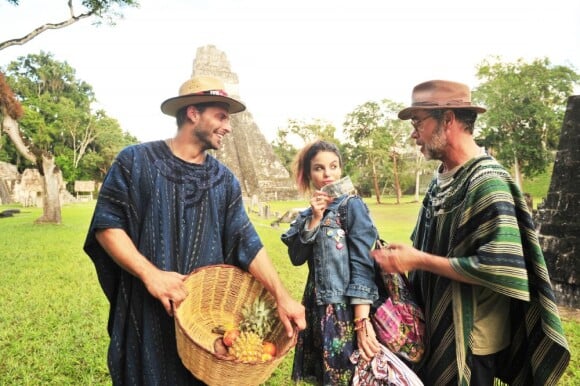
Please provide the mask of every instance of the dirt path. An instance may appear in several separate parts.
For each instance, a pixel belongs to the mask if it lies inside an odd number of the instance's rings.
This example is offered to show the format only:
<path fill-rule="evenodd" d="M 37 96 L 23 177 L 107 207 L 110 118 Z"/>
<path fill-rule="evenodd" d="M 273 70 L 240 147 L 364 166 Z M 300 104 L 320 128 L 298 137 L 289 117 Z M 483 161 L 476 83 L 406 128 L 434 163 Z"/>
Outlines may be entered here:
<path fill-rule="evenodd" d="M 567 307 L 559 306 L 558 308 L 562 319 L 572 320 L 578 322 L 580 322 L 580 309 L 569 308 Z"/>

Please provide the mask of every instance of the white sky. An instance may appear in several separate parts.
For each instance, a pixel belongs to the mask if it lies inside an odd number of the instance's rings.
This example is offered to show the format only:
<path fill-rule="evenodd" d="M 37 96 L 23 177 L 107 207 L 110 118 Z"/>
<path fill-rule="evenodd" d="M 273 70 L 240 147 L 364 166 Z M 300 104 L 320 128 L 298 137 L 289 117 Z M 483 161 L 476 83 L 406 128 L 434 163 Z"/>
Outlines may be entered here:
<path fill-rule="evenodd" d="M 340 127 L 346 115 L 364 102 L 388 99 L 408 105 L 412 87 L 419 82 L 431 79 L 450 79 L 476 86 L 476 65 L 491 55 L 498 55 L 505 61 L 548 57 L 552 63 L 570 66 L 580 72 L 580 2 L 568 0 L 489 0 L 476 2 L 461 0 L 286 0 L 141 0 L 141 8 L 125 10 L 125 18 L 113 26 L 94 27 L 87 18 L 65 29 L 47 31 L 24 45 L 0 50 L 0 67 L 28 53 L 51 52 L 56 60 L 68 62 L 76 71 L 77 77 L 92 85 L 102 108 L 119 121 L 122 127 L 143 141 L 165 138 L 175 134 L 174 119 L 161 113 L 159 107 L 163 100 L 175 96 L 181 83 L 190 77 L 197 47 L 212 44 L 225 53 L 240 82 L 240 95 L 263 133 L 271 141 L 280 127 L 284 127 L 289 119 L 323 119 Z M 46 22 L 59 22 L 69 17 L 65 0 L 22 0 L 19 8 L 0 0 L 0 42 L 23 36 Z"/>

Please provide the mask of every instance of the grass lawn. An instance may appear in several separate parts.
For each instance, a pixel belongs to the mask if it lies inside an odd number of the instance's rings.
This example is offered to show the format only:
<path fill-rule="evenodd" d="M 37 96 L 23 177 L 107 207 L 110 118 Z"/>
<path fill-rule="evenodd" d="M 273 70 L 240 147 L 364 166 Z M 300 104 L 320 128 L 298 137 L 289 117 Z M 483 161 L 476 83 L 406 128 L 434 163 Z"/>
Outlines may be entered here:
<path fill-rule="evenodd" d="M 110 385 L 106 363 L 106 353 L 108 342 L 106 330 L 108 304 L 99 286 L 92 263 L 81 249 L 93 209 L 93 203 L 66 205 L 62 212 L 63 224 L 58 226 L 32 224 L 42 211 L 36 208 L 22 208 L 14 217 L 0 218 L 0 261 L 3 268 L 0 272 L 0 296 L 2 302 L 0 316 L 0 385 Z M 273 218 L 267 219 L 252 215 L 252 219 L 284 282 L 295 298 L 300 300 L 307 272 L 305 267 L 293 267 L 290 263 L 284 246 L 279 239 L 289 224 L 282 224 L 277 229 L 270 226 Z M 406 198 L 400 206 L 389 201 L 379 206 L 369 201 L 369 207 L 382 237 L 389 241 L 407 241 L 417 215 L 418 205 Z M 572 350 L 572 361 L 560 385 L 575 385 L 580 381 L 580 354 L 580 320 L 563 317 L 565 330 Z M 289 376 L 292 364 L 292 355 L 288 355 L 266 385 L 292 385 Z M 306 202 L 271 202 L 271 211 L 282 213 L 289 209 L 306 206 Z M 14 207 L 1 206 L 0 210 Z"/>

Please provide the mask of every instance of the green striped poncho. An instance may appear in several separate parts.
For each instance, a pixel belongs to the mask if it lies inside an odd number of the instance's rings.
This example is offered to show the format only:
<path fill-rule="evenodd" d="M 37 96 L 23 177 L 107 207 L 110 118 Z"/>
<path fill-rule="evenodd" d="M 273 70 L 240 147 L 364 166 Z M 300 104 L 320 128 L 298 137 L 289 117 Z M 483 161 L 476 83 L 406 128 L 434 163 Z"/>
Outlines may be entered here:
<path fill-rule="evenodd" d="M 451 182 L 440 187 L 434 178 L 425 197 L 412 238 L 415 248 L 434 254 L 447 257 L 456 271 L 486 287 L 510 298 L 511 343 L 508 349 L 509 359 L 496 378 L 505 383 L 515 385 L 554 385 L 562 375 L 570 359 L 569 350 L 563 331 L 543 254 L 538 241 L 531 215 L 521 192 L 505 169 L 490 156 L 482 156 L 470 160 L 455 173 Z M 471 353 L 471 335 L 474 319 L 474 302 L 477 286 L 461 283 L 424 271 L 415 271 L 410 274 L 411 282 L 425 308 L 428 349 L 418 371 L 425 384 L 444 385 L 450 384 L 469 385 L 471 371 L 468 364 Z"/>

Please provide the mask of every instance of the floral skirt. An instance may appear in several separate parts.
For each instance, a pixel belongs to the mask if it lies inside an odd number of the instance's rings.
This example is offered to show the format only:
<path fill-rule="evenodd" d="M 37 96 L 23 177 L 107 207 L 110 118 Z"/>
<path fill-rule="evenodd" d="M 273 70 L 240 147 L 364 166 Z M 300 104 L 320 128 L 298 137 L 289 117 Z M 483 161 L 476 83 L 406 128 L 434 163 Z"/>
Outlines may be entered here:
<path fill-rule="evenodd" d="M 347 304 L 337 304 L 317 305 L 314 296 L 314 284 L 310 274 L 309 276 L 304 294 L 303 303 L 306 309 L 307 328 L 300 333 L 295 351 L 292 375 L 292 379 L 296 381 L 301 380 L 313 382 L 319 385 L 349 385 L 354 374 L 355 365 L 350 361 L 350 356 L 357 347 L 355 338 L 352 307 Z"/>

